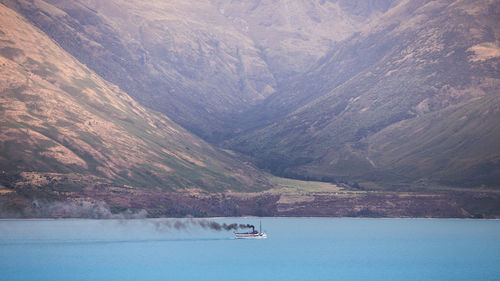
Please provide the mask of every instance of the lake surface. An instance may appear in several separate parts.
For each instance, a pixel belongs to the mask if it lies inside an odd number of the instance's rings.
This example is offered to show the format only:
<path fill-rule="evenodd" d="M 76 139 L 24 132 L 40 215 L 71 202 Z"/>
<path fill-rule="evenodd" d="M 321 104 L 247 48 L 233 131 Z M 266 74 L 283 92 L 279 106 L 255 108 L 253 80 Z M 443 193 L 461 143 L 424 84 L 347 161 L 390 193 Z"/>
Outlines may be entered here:
<path fill-rule="evenodd" d="M 500 220 L 411 219 L 289 218 L 262 218 L 262 225 L 270 238 L 259 240 L 234 240 L 232 232 L 218 232 L 193 226 L 183 230 L 175 230 L 170 219 L 170 228 L 165 225 L 165 220 L 6 220 L 0 220 L 0 280 L 500 280 Z M 222 223 L 249 223 L 258 225 L 260 218 L 225 218 L 212 220 Z"/>

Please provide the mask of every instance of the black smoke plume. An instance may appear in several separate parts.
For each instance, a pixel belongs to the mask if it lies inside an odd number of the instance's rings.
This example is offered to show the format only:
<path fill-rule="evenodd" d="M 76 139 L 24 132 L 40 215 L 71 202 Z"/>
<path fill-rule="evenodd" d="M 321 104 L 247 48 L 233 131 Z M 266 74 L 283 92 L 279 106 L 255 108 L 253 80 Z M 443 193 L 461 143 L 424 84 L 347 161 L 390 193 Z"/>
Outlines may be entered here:
<path fill-rule="evenodd" d="M 241 224 L 233 223 L 229 224 L 225 223 L 217 223 L 217 222 L 204 219 L 179 219 L 171 220 L 167 219 L 167 220 L 156 221 L 152 222 L 157 230 L 161 231 L 173 228 L 177 230 L 184 230 L 188 229 L 192 227 L 200 227 L 204 229 L 208 229 L 218 231 L 228 231 L 242 229 L 254 228 L 254 226 L 250 224 Z"/>
<path fill-rule="evenodd" d="M 49 202 L 42 200 L 33 200 L 30 205 L 23 210 L 18 212 L 7 212 L 0 200 L 0 218 L 78 218 L 101 219 L 114 219 L 118 220 L 120 224 L 126 224 L 131 219 L 147 219 L 147 212 L 143 210 L 134 211 L 128 210 L 118 213 L 112 213 L 107 204 L 103 201 L 58 202 Z M 185 219 L 176 219 L 144 220 L 144 223 L 153 224 L 157 231 L 166 231 L 171 229 L 180 230 L 186 230 L 195 227 L 200 227 L 204 229 L 219 231 L 236 231 L 240 229 L 245 229 L 254 228 L 252 224 L 220 223 L 207 219 L 201 219 L 187 218 Z"/>

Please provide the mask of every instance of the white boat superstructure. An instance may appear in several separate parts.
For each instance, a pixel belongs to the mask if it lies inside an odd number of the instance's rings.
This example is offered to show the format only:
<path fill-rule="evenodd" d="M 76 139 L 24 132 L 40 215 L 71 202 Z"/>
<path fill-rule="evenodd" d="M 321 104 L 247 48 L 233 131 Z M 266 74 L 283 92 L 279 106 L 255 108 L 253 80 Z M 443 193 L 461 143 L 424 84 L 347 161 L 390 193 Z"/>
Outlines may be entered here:
<path fill-rule="evenodd" d="M 238 239 L 262 239 L 267 238 L 267 234 L 265 233 L 261 233 L 256 231 L 256 233 L 249 232 L 247 233 L 235 233 L 235 238 Z"/>
<path fill-rule="evenodd" d="M 260 222 L 260 227 L 259 231 L 256 231 L 254 226 L 251 226 L 252 229 L 253 230 L 245 233 L 234 233 L 236 239 L 263 239 L 267 238 L 267 234 L 263 232 L 261 232 L 262 227 Z"/>

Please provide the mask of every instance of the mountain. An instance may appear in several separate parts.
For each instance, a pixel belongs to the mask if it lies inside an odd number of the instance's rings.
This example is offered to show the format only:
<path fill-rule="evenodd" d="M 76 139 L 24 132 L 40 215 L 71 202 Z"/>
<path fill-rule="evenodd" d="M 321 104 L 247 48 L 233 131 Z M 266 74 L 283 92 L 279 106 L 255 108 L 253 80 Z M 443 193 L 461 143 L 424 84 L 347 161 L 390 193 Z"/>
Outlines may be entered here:
<path fill-rule="evenodd" d="M 211 191 L 233 190 L 250 191 L 260 190 L 270 187 L 265 174 L 242 162 L 230 153 L 215 148 L 178 125 L 163 115 L 140 105 L 117 86 L 103 79 L 66 52 L 47 36 L 14 11 L 0 4 L 0 164 L 2 189 L 6 187 L 21 191 L 26 187 L 34 187 L 39 190 L 60 191 L 79 191 L 88 186 L 117 186 L 147 188 L 154 190 L 172 191 L 193 188 Z M 54 13 L 63 13 L 58 10 L 50 10 Z"/>
<path fill-rule="evenodd" d="M 303 73 L 325 54 L 334 42 L 345 38 L 386 10 L 393 1 L 386 0 L 368 1 L 218 1 L 202 0 L 193 5 L 191 1 L 136 1 L 112 0 L 108 1 L 80 0 L 69 1 L 63 0 L 1 0 L 4 4 L 20 13 L 46 33 L 64 49 L 105 79 L 119 86 L 141 104 L 165 114 L 177 123 L 207 140 L 217 142 L 227 138 L 240 129 L 233 121 L 235 117 L 274 93 L 294 75 Z"/>
<path fill-rule="evenodd" d="M 306 1 L 270 0 L 242 1 L 212 0 L 190 1 L 0 0 L 0 89 L 0 217 L 34 217 L 243 216 L 343 216 L 498 217 L 500 170 L 499 21 L 500 9 L 498 1 L 480 0 L 324 0 Z M 301 179 L 328 181 L 322 183 L 270 177 L 266 172 L 256 169 L 250 162 L 277 175 Z"/>
<path fill-rule="evenodd" d="M 0 0 L 7 6 L 18 12 L 67 52 L 87 67 L 89 71 L 116 85 L 137 102 L 136 106 L 151 114 L 150 108 L 168 116 L 165 122 L 186 134 L 192 133 L 205 140 L 248 155 L 261 167 L 277 175 L 306 179 L 347 182 L 352 186 L 395 188 L 419 186 L 497 186 L 499 148 L 495 141 L 498 131 L 496 124 L 499 87 L 499 3 L 492 0 L 387 0 L 249 1 L 203 0 L 194 5 L 190 1 L 52 0 Z M 194 159 L 206 157 L 228 163 L 235 159 L 227 151 L 214 149 L 214 155 L 202 150 L 179 149 Z M 82 91 L 86 85 L 66 83 Z M 238 160 L 234 166 L 247 170 Z M 20 60 L 20 64 L 28 68 L 29 62 Z M 12 50 L 6 49 L 6 56 L 13 56 Z M 119 147 L 114 154 L 128 150 Z M 261 174 L 250 168 L 250 173 Z"/>
<path fill-rule="evenodd" d="M 457 186 L 497 186 L 500 181 L 500 156 L 498 116 L 500 85 L 499 75 L 500 48 L 499 1 L 402 1 L 348 39 L 340 42 L 310 70 L 239 118 L 245 132 L 228 142 L 231 148 L 254 156 L 261 167 L 266 168 L 276 174 L 297 177 L 362 183 L 366 186 L 394 186 L 438 184 Z"/>

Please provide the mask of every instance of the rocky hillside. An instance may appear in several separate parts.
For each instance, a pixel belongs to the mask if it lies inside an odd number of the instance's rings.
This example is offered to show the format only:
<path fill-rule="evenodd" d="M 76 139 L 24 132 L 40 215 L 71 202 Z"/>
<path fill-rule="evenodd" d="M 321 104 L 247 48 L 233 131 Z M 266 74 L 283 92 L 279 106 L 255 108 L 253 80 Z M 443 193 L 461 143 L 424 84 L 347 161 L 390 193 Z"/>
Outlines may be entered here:
<path fill-rule="evenodd" d="M 14 11 L 0 4 L 0 189 L 21 189 L 25 186 L 67 191 L 77 191 L 86 186 L 131 186 L 161 190 L 180 190 L 186 188 L 197 188 L 212 191 L 218 191 L 230 189 L 252 191 L 264 189 L 269 185 L 265 176 L 254 168 L 241 162 L 230 154 L 214 148 L 161 114 L 145 108 L 136 102 L 117 86 L 104 80 L 65 51 L 47 36 Z M 63 13 L 58 10 L 50 10 L 54 13 Z"/>
<path fill-rule="evenodd" d="M 310 71 L 303 75 L 242 118 L 248 124 L 262 126 L 232 140 L 231 147 L 255 156 L 262 166 L 278 174 L 299 177 L 356 182 L 360 181 L 367 186 L 379 185 L 436 184 L 478 186 L 497 186 L 500 181 L 499 110 L 500 81 L 499 76 L 500 46 L 499 1 L 461 1 L 402 1 L 351 37 L 339 43 Z M 267 116 L 259 119 L 256 115 Z"/>

